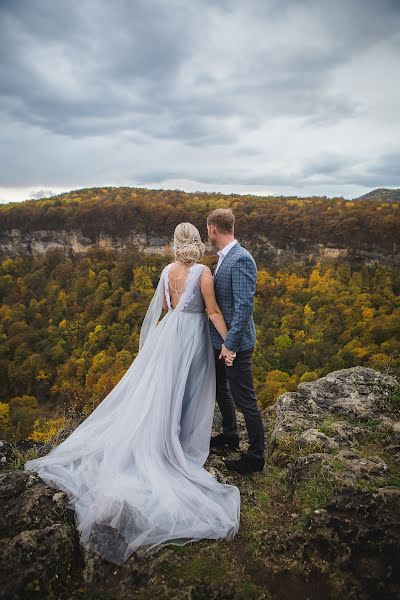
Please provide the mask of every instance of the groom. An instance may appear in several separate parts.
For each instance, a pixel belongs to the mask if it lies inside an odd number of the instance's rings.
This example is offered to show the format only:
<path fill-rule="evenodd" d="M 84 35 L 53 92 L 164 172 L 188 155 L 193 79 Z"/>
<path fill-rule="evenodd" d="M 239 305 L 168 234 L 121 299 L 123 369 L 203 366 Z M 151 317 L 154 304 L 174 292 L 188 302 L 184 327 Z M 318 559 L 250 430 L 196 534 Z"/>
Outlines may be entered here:
<path fill-rule="evenodd" d="M 243 474 L 263 470 L 265 462 L 264 457 L 264 428 L 253 385 L 252 356 L 256 339 L 256 334 L 253 316 L 253 298 L 255 293 L 257 273 L 256 264 L 252 256 L 234 237 L 234 215 L 231 210 L 221 208 L 213 211 L 207 218 L 208 239 L 218 250 L 219 260 L 214 273 L 214 280 L 216 299 L 228 328 L 228 333 L 224 341 L 210 320 L 211 339 L 214 349 L 216 368 L 216 389 L 217 401 L 222 417 L 222 432 L 211 438 L 210 447 L 231 450 L 240 449 L 235 410 L 235 404 L 243 412 L 249 439 L 249 449 L 237 460 L 226 459 L 225 463 L 228 468 Z"/>

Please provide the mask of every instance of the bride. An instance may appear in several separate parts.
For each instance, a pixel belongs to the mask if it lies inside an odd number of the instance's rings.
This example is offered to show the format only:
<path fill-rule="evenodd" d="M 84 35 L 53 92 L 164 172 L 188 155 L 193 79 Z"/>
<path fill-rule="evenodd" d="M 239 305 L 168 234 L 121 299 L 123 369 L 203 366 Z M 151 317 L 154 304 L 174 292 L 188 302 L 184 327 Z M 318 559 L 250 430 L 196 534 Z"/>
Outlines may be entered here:
<path fill-rule="evenodd" d="M 198 231 L 191 223 L 181 223 L 175 228 L 174 241 L 175 261 L 164 268 L 141 327 L 138 354 L 118 383 L 88 417 L 61 443 L 45 456 L 26 461 L 24 469 L 35 471 L 50 486 L 65 491 L 69 497 L 68 506 L 73 509 L 81 543 L 88 546 L 109 561 L 121 565 L 141 546 L 144 553 L 154 553 L 167 544 L 181 545 L 201 539 L 232 539 L 239 529 L 240 513 L 240 492 L 236 486 L 218 482 L 203 466 L 209 454 L 211 433 L 215 402 L 215 360 L 210 337 L 208 316 L 224 339 L 227 333 L 227 327 L 215 299 L 213 277 L 209 268 L 199 263 L 206 250 Z M 159 321 L 163 308 L 168 312 Z"/>

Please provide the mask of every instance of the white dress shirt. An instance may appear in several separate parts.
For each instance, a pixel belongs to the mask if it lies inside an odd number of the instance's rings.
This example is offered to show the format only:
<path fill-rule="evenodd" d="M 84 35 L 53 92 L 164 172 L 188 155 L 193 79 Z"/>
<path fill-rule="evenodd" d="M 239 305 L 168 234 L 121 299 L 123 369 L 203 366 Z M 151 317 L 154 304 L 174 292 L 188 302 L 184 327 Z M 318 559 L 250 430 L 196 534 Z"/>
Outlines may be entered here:
<path fill-rule="evenodd" d="M 223 260 L 226 255 L 230 250 L 238 241 L 237 239 L 234 239 L 223 248 L 216 253 L 219 255 L 219 259 L 217 265 L 215 269 L 214 274 L 215 275 L 219 267 Z"/>

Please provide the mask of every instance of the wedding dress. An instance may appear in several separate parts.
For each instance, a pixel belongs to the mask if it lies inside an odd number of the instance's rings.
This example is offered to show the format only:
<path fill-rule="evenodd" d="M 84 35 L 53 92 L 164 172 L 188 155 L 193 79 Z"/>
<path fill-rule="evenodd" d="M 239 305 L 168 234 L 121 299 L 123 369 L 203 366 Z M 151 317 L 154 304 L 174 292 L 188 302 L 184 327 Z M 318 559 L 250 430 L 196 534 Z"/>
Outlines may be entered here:
<path fill-rule="evenodd" d="M 168 264 L 163 270 L 140 331 L 139 352 L 122 378 L 90 415 L 61 443 L 44 456 L 25 462 L 25 469 L 35 471 L 49 486 L 66 491 L 69 497 L 68 506 L 73 509 L 81 544 L 86 545 L 114 564 L 123 564 L 132 553 L 140 547 L 143 553 L 154 553 L 167 544 L 181 545 L 201 539 L 232 539 L 239 529 L 240 511 L 240 492 L 236 486 L 220 483 L 203 466 L 208 456 L 215 402 L 215 364 L 204 301 L 200 289 L 200 277 L 204 266 L 196 263 L 190 268 L 178 305 L 172 307 L 169 289 Z M 161 319 L 164 289 L 169 311 Z"/>

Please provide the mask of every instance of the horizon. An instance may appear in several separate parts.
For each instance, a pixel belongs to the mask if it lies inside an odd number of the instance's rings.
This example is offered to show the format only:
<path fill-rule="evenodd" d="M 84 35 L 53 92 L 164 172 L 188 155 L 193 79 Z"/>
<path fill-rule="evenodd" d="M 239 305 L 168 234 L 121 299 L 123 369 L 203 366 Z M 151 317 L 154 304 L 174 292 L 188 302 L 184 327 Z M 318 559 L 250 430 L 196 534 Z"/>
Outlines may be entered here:
<path fill-rule="evenodd" d="M 176 191 L 191 194 L 196 194 L 211 193 L 220 194 L 226 196 L 233 195 L 238 197 L 243 196 L 253 196 L 256 198 L 297 198 L 301 199 L 324 198 L 328 200 L 338 199 L 342 199 L 346 201 L 351 201 L 360 197 L 347 198 L 343 196 L 330 196 L 322 194 L 315 194 L 306 196 L 295 194 L 256 194 L 251 192 L 247 193 L 226 193 L 215 190 L 210 191 L 200 190 L 187 190 L 176 188 L 162 188 L 148 187 L 129 185 L 106 185 L 87 186 L 69 189 L 47 195 L 43 193 L 30 197 L 21 199 L 5 201 L 3 203 L 0 199 L 0 206 L 15 203 L 20 203 L 38 200 L 50 199 L 67 194 L 77 193 L 85 190 L 106 188 L 115 189 L 122 188 L 171 192 Z M 370 193 L 383 190 L 386 191 L 400 191 L 400 188 L 395 188 L 381 187 L 368 190 L 366 193 Z"/>

